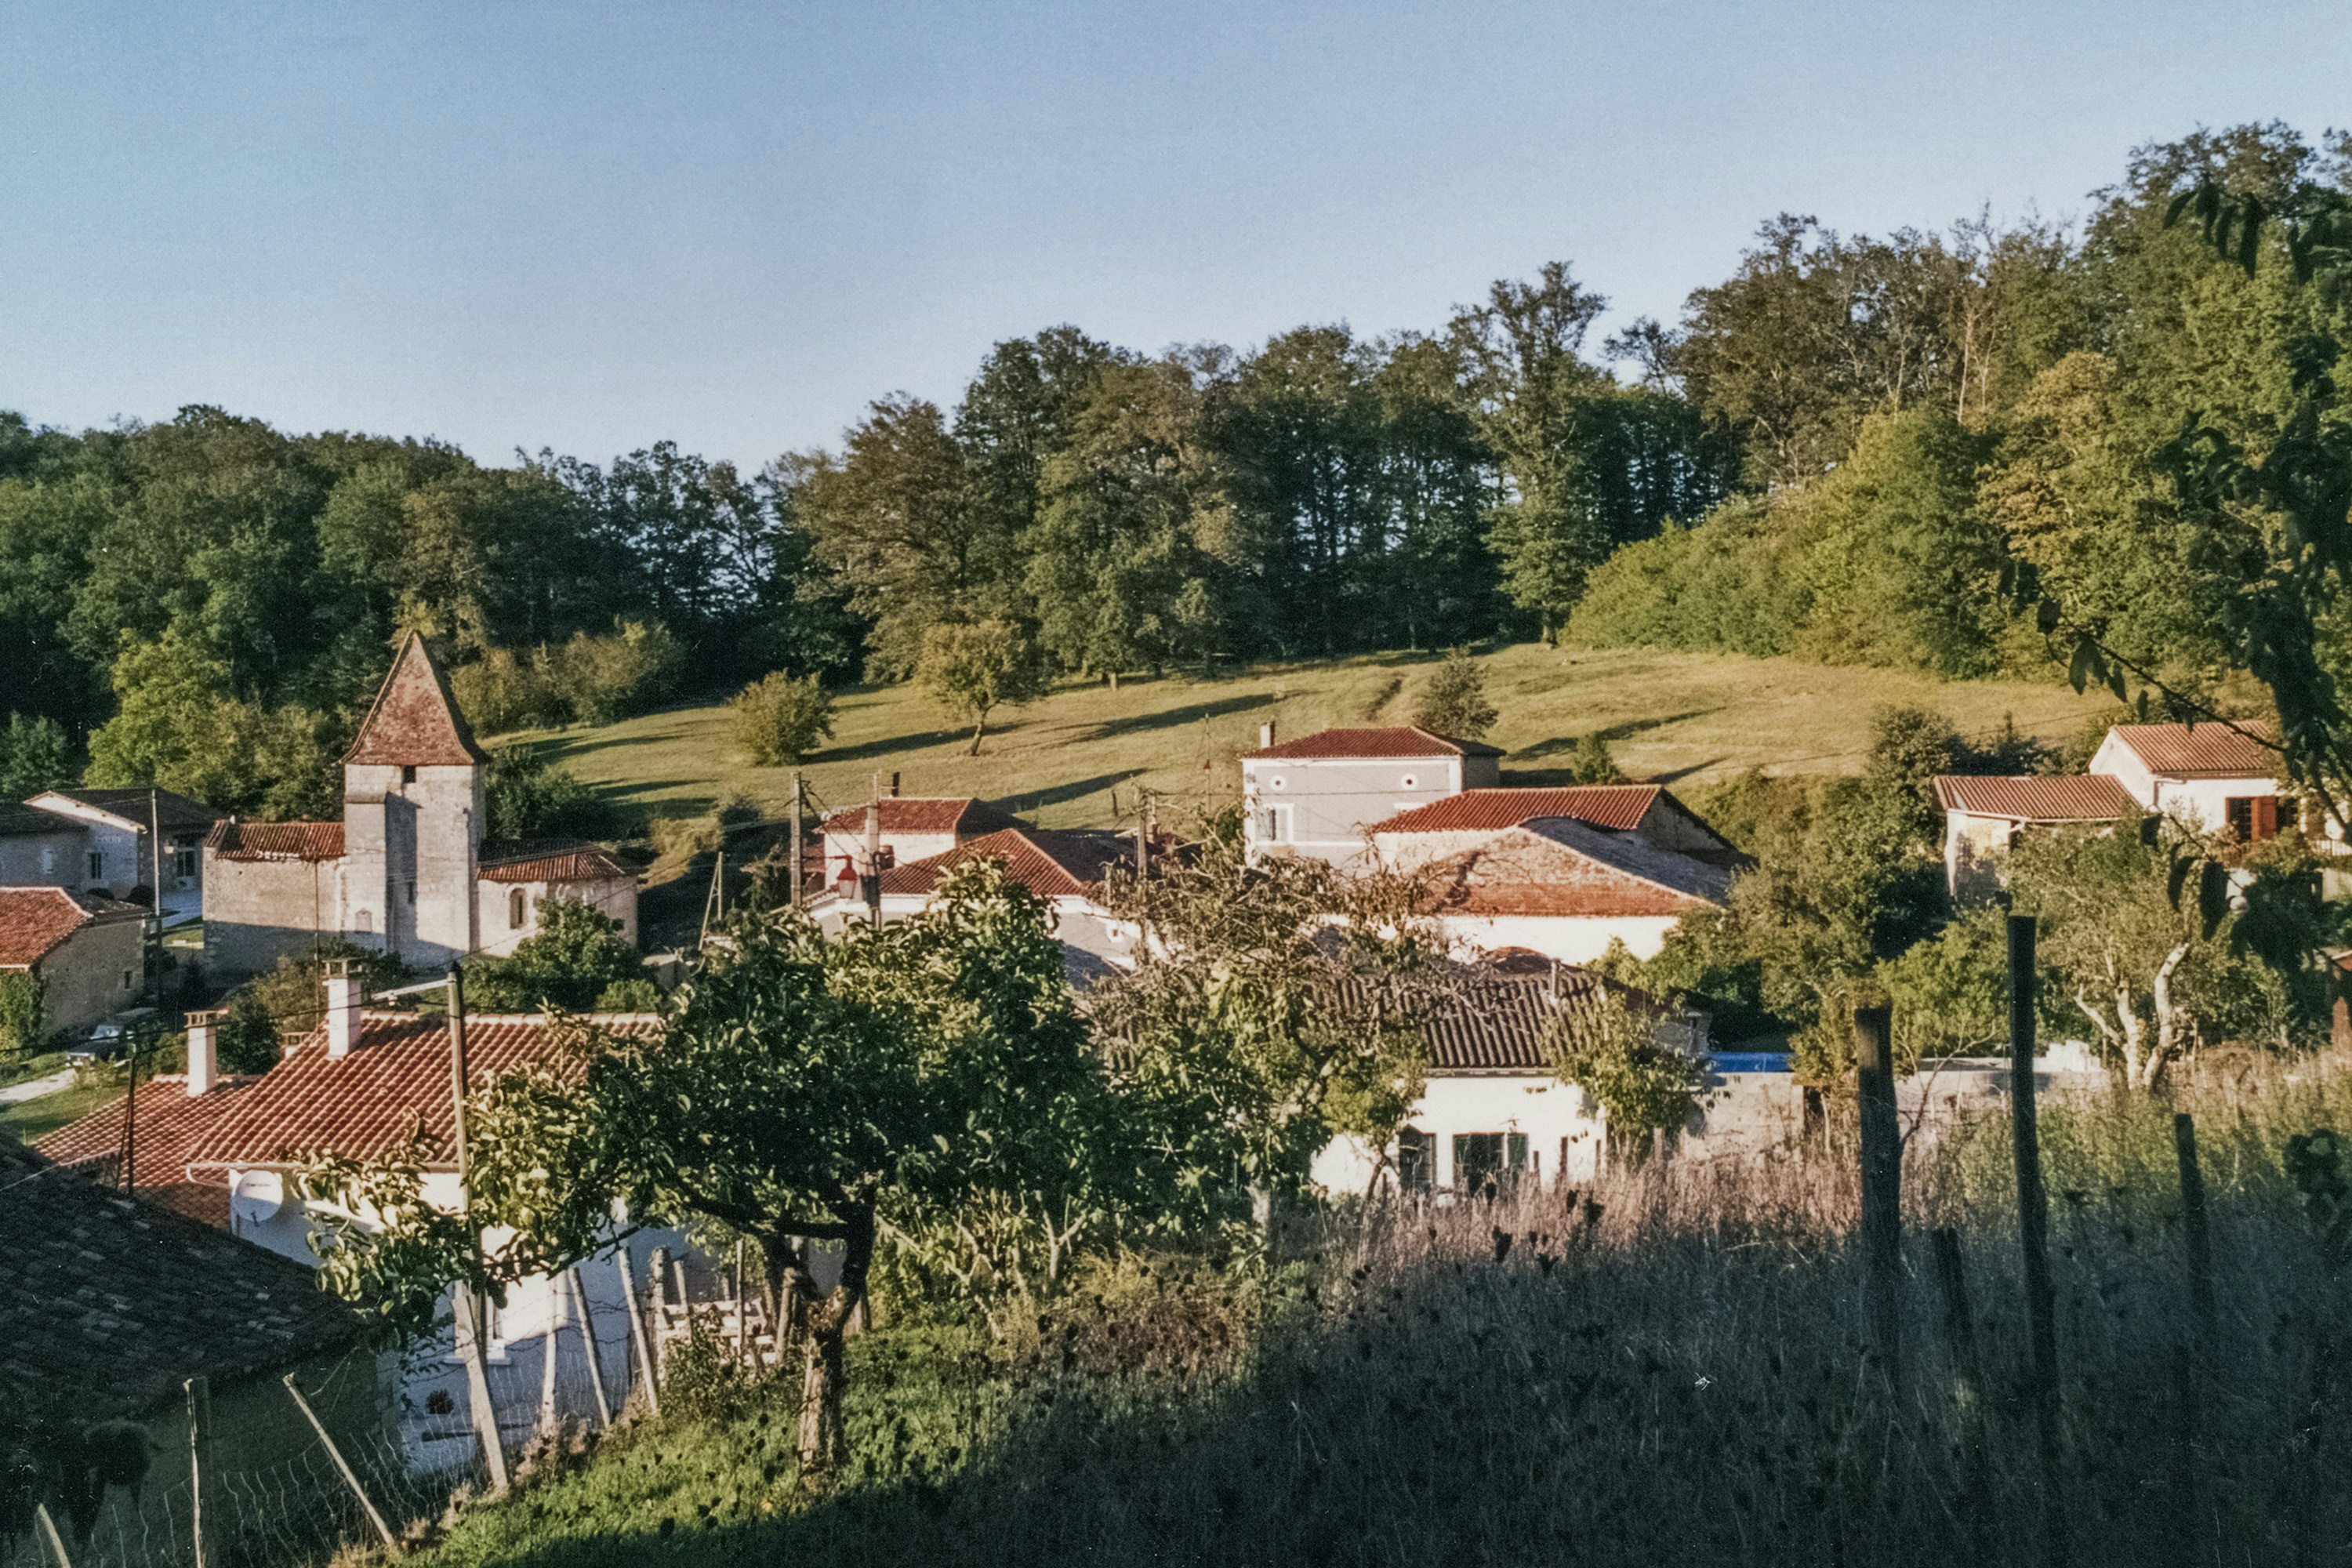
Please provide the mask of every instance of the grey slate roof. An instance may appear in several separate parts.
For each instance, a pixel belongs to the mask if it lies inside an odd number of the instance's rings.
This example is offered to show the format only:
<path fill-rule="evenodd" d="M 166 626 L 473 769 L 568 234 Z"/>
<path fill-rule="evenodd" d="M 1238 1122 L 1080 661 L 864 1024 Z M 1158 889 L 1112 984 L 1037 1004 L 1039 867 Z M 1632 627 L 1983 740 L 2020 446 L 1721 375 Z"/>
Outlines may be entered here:
<path fill-rule="evenodd" d="M 95 1184 L 80 1173 L 49 1165 L 15 1142 L 0 1139 L 0 1389 L 37 1404 L 65 1395 L 85 1415 L 137 1414 L 180 1394 L 184 1378 L 202 1374 L 220 1383 L 284 1367 L 356 1338 L 361 1322 L 346 1306 L 319 1289 L 309 1268 L 215 1229 Z"/>

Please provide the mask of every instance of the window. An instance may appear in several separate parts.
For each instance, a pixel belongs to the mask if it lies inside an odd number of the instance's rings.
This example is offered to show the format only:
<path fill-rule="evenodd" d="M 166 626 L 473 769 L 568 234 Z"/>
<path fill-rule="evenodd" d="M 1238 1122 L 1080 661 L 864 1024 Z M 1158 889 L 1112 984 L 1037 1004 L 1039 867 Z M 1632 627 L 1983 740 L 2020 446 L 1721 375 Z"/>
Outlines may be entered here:
<path fill-rule="evenodd" d="M 40 868 L 45 875 L 54 874 L 56 857 L 55 847 L 46 845 L 41 847 L 40 856 Z"/>
<path fill-rule="evenodd" d="M 1453 1140 L 1454 1171 L 1453 1187 L 1458 1192 L 1479 1192 L 1492 1184 L 1498 1186 L 1527 1169 L 1528 1149 L 1526 1135 L 1516 1132 L 1456 1133 Z"/>
<path fill-rule="evenodd" d="M 193 847 L 183 847 L 176 849 L 174 856 L 176 875 L 184 879 L 194 879 L 199 873 L 199 850 Z"/>
<path fill-rule="evenodd" d="M 2241 843 L 2253 843 L 2274 837 L 2278 830 L 2278 799 L 2273 795 L 2250 797 L 2229 797 L 2225 802 L 2225 816 L 2228 826 Z"/>
<path fill-rule="evenodd" d="M 528 900 L 525 889 L 519 888 L 512 890 L 509 896 L 509 914 L 510 930 L 522 930 L 525 924 L 528 910 Z"/>
<path fill-rule="evenodd" d="M 103 855 L 98 851 L 90 851 L 88 856 L 88 876 L 93 882 L 102 879 L 104 874 Z"/>
<path fill-rule="evenodd" d="M 401 773 L 401 781 L 404 785 L 415 784 L 417 777 L 416 766 L 412 764 L 402 765 Z"/>
<path fill-rule="evenodd" d="M 1398 1136 L 1397 1176 L 1400 1189 L 1406 1192 L 1427 1192 L 1432 1183 L 1430 1138 L 1418 1129 L 1407 1127 L 1401 1130 Z"/>
<path fill-rule="evenodd" d="M 406 881 L 405 886 L 405 902 L 412 909 L 415 906 L 416 899 L 416 883 L 413 879 Z"/>
<path fill-rule="evenodd" d="M 363 909 L 353 912 L 352 929 L 357 934 L 372 934 L 373 931 L 373 919 L 371 911 Z"/>
<path fill-rule="evenodd" d="M 1292 841 L 1294 835 L 1294 807 L 1286 805 L 1262 807 L 1257 814 L 1257 837 L 1263 842 L 1287 843 Z"/>
<path fill-rule="evenodd" d="M 121 989 L 128 991 L 132 989 L 134 981 L 134 971 L 126 968 L 121 973 Z"/>

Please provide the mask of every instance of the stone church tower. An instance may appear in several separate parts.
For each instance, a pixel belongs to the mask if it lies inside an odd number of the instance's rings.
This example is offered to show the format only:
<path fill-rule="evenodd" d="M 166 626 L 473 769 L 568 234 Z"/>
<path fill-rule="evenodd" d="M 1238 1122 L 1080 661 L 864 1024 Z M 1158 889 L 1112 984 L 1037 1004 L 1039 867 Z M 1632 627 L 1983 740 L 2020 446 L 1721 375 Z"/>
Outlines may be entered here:
<path fill-rule="evenodd" d="M 354 942 L 383 947 L 419 967 L 440 966 L 481 946 L 477 888 L 485 813 L 484 758 L 421 637 L 410 634 L 344 760 L 345 795 L 342 928 Z"/>

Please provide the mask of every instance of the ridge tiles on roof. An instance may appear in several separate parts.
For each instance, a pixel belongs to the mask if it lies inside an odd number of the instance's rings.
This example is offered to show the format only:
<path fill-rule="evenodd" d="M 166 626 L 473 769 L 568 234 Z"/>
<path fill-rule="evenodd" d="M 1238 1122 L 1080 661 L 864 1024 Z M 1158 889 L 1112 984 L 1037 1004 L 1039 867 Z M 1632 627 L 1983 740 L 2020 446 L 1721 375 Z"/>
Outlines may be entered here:
<path fill-rule="evenodd" d="M 1474 788 L 1406 810 L 1373 825 L 1373 833 L 1450 832 L 1505 829 L 1538 816 L 1570 816 L 1599 827 L 1622 831 L 1637 828 L 1663 790 L 1655 784 L 1530 787 L 1516 786 Z"/>

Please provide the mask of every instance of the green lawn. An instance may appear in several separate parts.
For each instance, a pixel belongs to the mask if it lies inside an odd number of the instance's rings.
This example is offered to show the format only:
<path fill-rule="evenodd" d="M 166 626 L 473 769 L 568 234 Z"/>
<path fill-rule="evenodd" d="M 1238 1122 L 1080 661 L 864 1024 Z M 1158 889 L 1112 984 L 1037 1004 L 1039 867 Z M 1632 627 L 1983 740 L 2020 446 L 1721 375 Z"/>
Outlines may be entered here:
<path fill-rule="evenodd" d="M 976 759 L 966 756 L 966 738 L 937 706 L 913 687 L 857 688 L 840 697 L 835 741 L 804 769 L 814 795 L 825 805 L 852 805 L 895 772 L 908 795 L 975 795 L 999 802 L 1046 827 L 1110 825 L 1131 816 L 1138 786 L 1177 799 L 1169 809 L 1181 818 L 1191 801 L 1228 802 L 1238 794 L 1237 755 L 1255 745 L 1259 724 L 1273 721 L 1286 738 L 1331 725 L 1407 722 L 1415 687 L 1434 656 L 1386 655 L 1264 667 L 1206 681 L 1180 677 L 1064 687 L 1027 708 L 1005 710 Z M 1893 701 L 1935 705 L 1969 733 L 1994 730 L 2011 714 L 2021 729 L 2053 740 L 2070 736 L 2105 700 L 2076 696 L 2062 683 L 1939 682 L 1923 676 L 1880 669 L 1644 649 L 1560 649 L 1530 643 L 1503 648 L 1487 658 L 1490 693 L 1503 715 L 1491 739 L 1510 752 L 1505 768 L 1521 782 L 1542 782 L 1588 731 L 1603 731 L 1628 773 L 1699 788 L 1756 765 L 1778 772 L 1843 772 L 1859 767 L 1870 710 Z M 789 798 L 789 770 L 751 767 L 729 735 L 730 710 L 720 703 L 667 710 L 597 729 L 557 731 L 544 737 L 578 775 L 654 816 L 693 815 L 730 790 L 774 806 Z"/>
<path fill-rule="evenodd" d="M 28 1143 L 100 1108 L 123 1092 L 120 1075 L 94 1071 L 68 1088 L 37 1099 L 0 1106 L 0 1131 Z"/>

